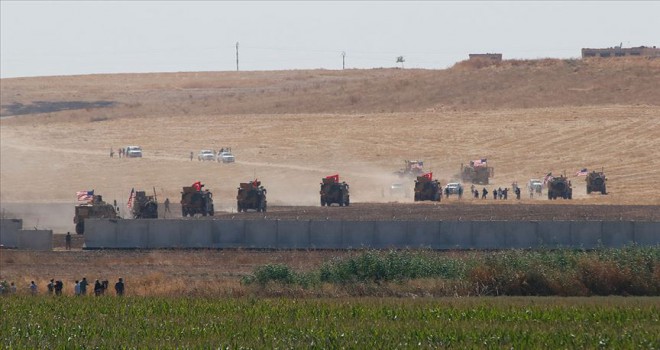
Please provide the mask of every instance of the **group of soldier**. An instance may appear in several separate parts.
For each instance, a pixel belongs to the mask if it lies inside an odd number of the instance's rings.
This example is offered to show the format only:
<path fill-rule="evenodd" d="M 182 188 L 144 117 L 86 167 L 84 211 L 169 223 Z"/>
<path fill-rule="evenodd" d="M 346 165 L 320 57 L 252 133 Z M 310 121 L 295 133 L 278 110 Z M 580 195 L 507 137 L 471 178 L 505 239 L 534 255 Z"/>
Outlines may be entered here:
<path fill-rule="evenodd" d="M 88 287 L 93 288 L 93 292 L 95 296 L 100 296 L 104 295 L 109 286 L 109 282 L 106 280 L 101 281 L 97 279 L 92 286 L 87 280 L 85 276 L 82 280 L 76 280 L 74 286 L 74 295 L 79 296 L 83 296 L 87 295 Z M 47 285 L 47 294 L 52 295 L 61 296 L 64 288 L 64 283 L 60 280 L 51 279 Z M 0 283 L 0 294 L 16 294 L 16 287 L 14 283 L 8 284 L 4 281 Z M 125 288 L 122 277 L 114 285 L 115 292 L 117 296 L 123 296 Z M 28 288 L 31 295 L 37 295 L 40 293 L 37 284 L 32 280 L 28 287 Z"/>
<path fill-rule="evenodd" d="M 508 198 L 509 188 L 504 188 L 503 190 L 501 187 L 492 190 L 493 200 L 507 200 Z M 480 196 L 480 191 L 473 185 L 471 190 L 474 198 L 478 199 Z M 514 186 L 514 192 L 518 201 L 521 197 L 521 190 L 519 186 Z M 481 192 L 481 199 L 487 199 L 489 192 L 484 186 Z"/>

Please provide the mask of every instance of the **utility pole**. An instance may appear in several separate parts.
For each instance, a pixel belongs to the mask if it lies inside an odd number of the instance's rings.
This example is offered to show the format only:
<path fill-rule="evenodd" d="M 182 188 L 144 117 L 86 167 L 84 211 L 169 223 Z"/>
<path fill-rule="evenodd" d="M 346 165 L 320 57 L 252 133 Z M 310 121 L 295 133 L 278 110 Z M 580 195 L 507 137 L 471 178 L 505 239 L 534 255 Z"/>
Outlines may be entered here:
<path fill-rule="evenodd" d="M 345 68 L 345 59 L 346 53 L 344 50 L 341 55 L 342 55 L 342 70 L 346 69 Z"/>
<path fill-rule="evenodd" d="M 239 42 L 236 42 L 236 70 L 239 71 L 239 51 L 238 53 L 239 46 Z"/>

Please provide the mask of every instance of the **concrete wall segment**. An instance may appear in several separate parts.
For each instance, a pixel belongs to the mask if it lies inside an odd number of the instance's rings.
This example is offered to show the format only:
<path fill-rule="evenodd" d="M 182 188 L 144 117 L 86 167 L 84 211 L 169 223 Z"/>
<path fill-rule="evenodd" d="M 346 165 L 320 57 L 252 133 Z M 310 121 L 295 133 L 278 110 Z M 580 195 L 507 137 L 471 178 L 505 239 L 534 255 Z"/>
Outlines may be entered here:
<path fill-rule="evenodd" d="M 19 241 L 19 232 L 22 228 L 23 224 L 23 219 L 0 219 L 0 245 L 6 248 L 17 248 Z"/>
<path fill-rule="evenodd" d="M 53 230 L 20 230 L 18 237 L 18 249 L 29 250 L 49 251 L 53 249 Z"/>

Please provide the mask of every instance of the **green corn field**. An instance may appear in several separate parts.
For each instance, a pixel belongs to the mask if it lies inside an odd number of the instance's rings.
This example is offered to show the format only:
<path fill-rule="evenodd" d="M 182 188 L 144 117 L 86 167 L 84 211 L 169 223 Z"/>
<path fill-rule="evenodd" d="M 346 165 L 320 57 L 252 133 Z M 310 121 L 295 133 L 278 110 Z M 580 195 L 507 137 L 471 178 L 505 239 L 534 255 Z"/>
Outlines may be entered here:
<path fill-rule="evenodd" d="M 0 349 L 140 349 L 149 348 L 278 349 L 303 348 L 309 349 L 364 348 L 382 349 L 491 348 L 504 349 L 563 348 L 658 349 L 660 345 L 660 304 L 657 298 L 643 297 L 542 298 L 538 297 L 422 298 L 410 299 L 386 298 L 297 299 L 289 298 L 240 298 L 236 299 L 135 297 L 87 297 L 5 296 L 0 299 Z"/>

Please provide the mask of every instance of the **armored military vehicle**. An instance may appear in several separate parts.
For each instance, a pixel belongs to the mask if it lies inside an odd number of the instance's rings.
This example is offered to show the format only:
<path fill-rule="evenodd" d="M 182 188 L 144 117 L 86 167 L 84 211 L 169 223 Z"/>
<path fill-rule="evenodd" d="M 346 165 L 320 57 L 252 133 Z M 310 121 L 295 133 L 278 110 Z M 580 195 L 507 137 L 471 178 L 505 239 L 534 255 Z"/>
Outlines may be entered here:
<path fill-rule="evenodd" d="M 188 216 L 193 216 L 200 213 L 203 216 L 214 216 L 214 208 L 212 194 L 209 190 L 202 190 L 203 184 L 196 182 L 197 186 L 183 187 L 181 199 L 182 215 L 184 217 Z"/>
<path fill-rule="evenodd" d="M 93 195 L 92 200 L 84 204 L 75 205 L 75 215 L 73 219 L 75 225 L 75 232 L 78 234 L 84 234 L 85 227 L 84 220 L 92 218 L 105 218 L 114 219 L 119 218 L 119 210 L 115 200 L 114 205 L 104 202 L 101 195 Z"/>
<path fill-rule="evenodd" d="M 587 195 L 594 191 L 599 192 L 604 195 L 607 194 L 606 189 L 606 178 L 605 174 L 601 171 L 601 172 L 592 171 L 592 172 L 588 174 L 586 178 L 586 182 L 587 186 L 586 185 Z"/>
<path fill-rule="evenodd" d="M 262 186 L 260 181 L 256 180 L 253 181 L 239 184 L 237 196 L 237 208 L 238 212 L 247 212 L 247 210 L 255 210 L 258 212 L 266 212 L 267 208 L 266 189 Z"/>
<path fill-rule="evenodd" d="M 570 181 L 564 176 L 562 175 L 558 177 L 552 177 L 548 178 L 547 183 L 547 189 L 548 199 L 553 200 L 559 198 L 568 199 L 572 199 L 572 187 Z"/>
<path fill-rule="evenodd" d="M 435 201 L 440 202 L 442 197 L 442 189 L 440 184 L 438 180 L 432 180 L 432 173 L 428 173 L 421 176 L 418 176 L 415 181 L 414 194 L 414 201 Z"/>
<path fill-rule="evenodd" d="M 339 174 L 336 175 L 328 176 L 322 179 L 320 186 L 320 200 L 321 206 L 329 206 L 335 203 L 341 206 L 350 206 L 349 185 L 345 182 L 339 182 Z"/>
<path fill-rule="evenodd" d="M 417 160 L 404 160 L 404 167 L 398 171 L 393 173 L 401 178 L 407 177 L 412 178 L 419 176 L 423 174 L 423 166 L 424 162 Z"/>
<path fill-rule="evenodd" d="M 477 160 L 470 161 L 469 165 L 465 165 L 461 164 L 461 180 L 464 182 L 470 182 L 476 184 L 489 184 L 489 178 L 494 176 L 494 168 L 488 166 L 486 158 Z"/>
<path fill-rule="evenodd" d="M 155 192 L 153 196 L 148 196 L 145 191 L 136 191 L 133 200 L 132 199 L 131 213 L 134 219 L 158 218 L 158 205 Z"/>

